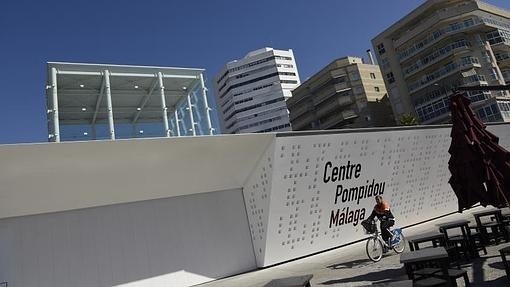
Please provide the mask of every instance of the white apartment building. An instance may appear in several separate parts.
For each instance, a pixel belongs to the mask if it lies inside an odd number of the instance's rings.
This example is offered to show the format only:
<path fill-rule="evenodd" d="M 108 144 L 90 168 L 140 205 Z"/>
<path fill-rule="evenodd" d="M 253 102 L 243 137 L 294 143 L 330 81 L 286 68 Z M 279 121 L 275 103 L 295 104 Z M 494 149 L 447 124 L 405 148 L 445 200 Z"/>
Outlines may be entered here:
<path fill-rule="evenodd" d="M 300 80 L 294 55 L 292 50 L 277 50 L 266 47 L 249 53 L 242 59 L 229 62 L 220 72 L 215 79 L 216 100 L 218 107 L 222 133 L 232 134 L 237 133 L 258 133 L 291 130 L 288 111 L 285 101 L 292 96 L 291 90 L 300 85 Z"/>
<path fill-rule="evenodd" d="M 415 114 L 421 124 L 433 124 L 450 122 L 449 98 L 453 90 L 461 86 L 501 85 L 510 83 L 510 12 L 478 0 L 428 0 L 374 38 L 372 41 L 386 84 L 396 119 L 405 114 Z M 472 102 L 471 106 L 483 121 L 510 121 L 510 98 L 505 91 L 471 91 L 466 94 Z"/>

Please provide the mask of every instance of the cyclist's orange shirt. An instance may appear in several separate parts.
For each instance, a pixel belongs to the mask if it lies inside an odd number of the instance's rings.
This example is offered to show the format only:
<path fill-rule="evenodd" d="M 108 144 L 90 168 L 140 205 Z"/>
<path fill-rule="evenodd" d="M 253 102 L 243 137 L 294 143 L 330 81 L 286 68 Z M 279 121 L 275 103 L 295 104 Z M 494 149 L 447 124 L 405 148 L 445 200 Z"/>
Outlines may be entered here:
<path fill-rule="evenodd" d="M 390 210 L 390 206 L 388 202 L 384 201 L 383 200 L 380 204 L 376 204 L 374 208 L 375 212 L 379 214 L 384 214 Z"/>

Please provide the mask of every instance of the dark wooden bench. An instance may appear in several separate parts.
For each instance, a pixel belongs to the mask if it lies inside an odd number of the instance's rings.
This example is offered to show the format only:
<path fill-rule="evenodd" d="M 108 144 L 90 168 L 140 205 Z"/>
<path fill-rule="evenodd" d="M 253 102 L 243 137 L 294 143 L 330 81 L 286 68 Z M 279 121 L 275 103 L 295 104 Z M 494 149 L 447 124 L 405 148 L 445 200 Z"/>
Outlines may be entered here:
<path fill-rule="evenodd" d="M 276 279 L 270 281 L 270 282 L 263 286 L 264 287 L 311 287 L 310 280 L 312 279 L 313 275 L 311 274 L 307 274 L 307 275 L 291 277 Z"/>
<path fill-rule="evenodd" d="M 419 278 L 416 280 L 420 280 L 420 278 L 427 278 L 431 277 L 438 278 L 440 279 L 446 277 L 440 268 L 423 268 L 425 269 L 421 269 L 414 272 L 415 278 Z M 471 286 L 468 275 L 467 276 L 467 271 L 463 269 L 448 269 L 448 274 L 447 275 L 450 279 L 455 287 L 456 285 L 457 287 L 456 280 L 459 278 L 463 278 L 464 282 L 464 286 Z"/>
<path fill-rule="evenodd" d="M 447 281 L 442 279 L 431 277 L 423 279 L 414 282 L 414 287 L 432 287 L 447 286 Z"/>

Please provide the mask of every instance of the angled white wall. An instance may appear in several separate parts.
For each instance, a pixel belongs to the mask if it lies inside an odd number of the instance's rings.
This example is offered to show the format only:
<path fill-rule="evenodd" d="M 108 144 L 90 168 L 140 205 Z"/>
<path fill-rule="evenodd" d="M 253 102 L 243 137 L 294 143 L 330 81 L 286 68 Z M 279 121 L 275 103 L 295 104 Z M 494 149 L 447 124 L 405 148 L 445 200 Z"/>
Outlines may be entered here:
<path fill-rule="evenodd" d="M 249 135 L 191 137 L 106 141 L 80 142 L 69 143 L 8 145 L 0 146 L 0 218 L 91 207 L 215 191 L 242 187 L 257 161 L 273 140 L 274 134 L 260 135 Z"/>
<path fill-rule="evenodd" d="M 189 286 L 255 269 L 256 265 L 241 190 L 235 189 L 132 203 L 4 219 L 0 220 L 0 282 L 8 282 L 9 286 L 34 286 L 45 287 L 72 286 L 76 287 L 107 286 Z"/>
<path fill-rule="evenodd" d="M 266 250 L 266 240 L 267 236 L 271 231 L 267 229 L 269 220 L 270 202 L 271 195 L 274 189 L 272 187 L 274 170 L 273 166 L 274 154 L 274 141 L 268 147 L 265 153 L 257 161 L 255 168 L 252 172 L 248 180 L 245 184 L 243 190 L 244 199 L 249 222 L 250 231 L 257 262 L 257 266 L 264 266 L 264 261 Z"/>
<path fill-rule="evenodd" d="M 322 251 L 365 238 L 360 221 L 369 216 L 375 203 L 375 195 L 380 193 L 390 202 L 399 226 L 406 226 L 457 211 L 457 200 L 448 183 L 450 175 L 448 168 L 450 137 L 450 126 L 378 131 L 346 131 L 338 133 L 308 133 L 278 134 L 275 141 L 272 180 L 270 184 L 272 188 L 267 211 L 267 198 L 261 206 L 268 220 L 262 226 L 266 236 L 262 247 L 263 253 L 256 253 L 258 266 L 263 267 L 272 265 Z M 510 125 L 493 125 L 488 128 L 499 136 L 501 145 L 510 149 Z M 252 178 L 257 179 L 261 173 L 253 173 Z M 250 190 L 250 196 L 255 198 L 254 191 Z M 262 243 L 257 239 L 257 246 Z"/>

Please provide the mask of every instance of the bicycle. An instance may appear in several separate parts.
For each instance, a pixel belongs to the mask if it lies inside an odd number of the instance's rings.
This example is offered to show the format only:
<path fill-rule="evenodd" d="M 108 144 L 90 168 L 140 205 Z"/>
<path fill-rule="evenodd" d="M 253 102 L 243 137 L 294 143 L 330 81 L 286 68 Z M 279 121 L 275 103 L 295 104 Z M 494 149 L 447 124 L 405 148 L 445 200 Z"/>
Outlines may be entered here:
<path fill-rule="evenodd" d="M 371 222 L 366 222 L 366 224 L 361 223 L 366 233 L 373 235 L 367 240 L 366 247 L 366 252 L 369 259 L 375 262 L 380 261 L 383 255 L 385 250 L 393 249 L 397 254 L 402 253 L 405 249 L 405 238 L 402 232 L 401 228 L 396 227 L 388 230 L 392 233 L 391 245 L 387 245 L 389 244 L 383 240 L 381 235 L 374 220 Z"/>

